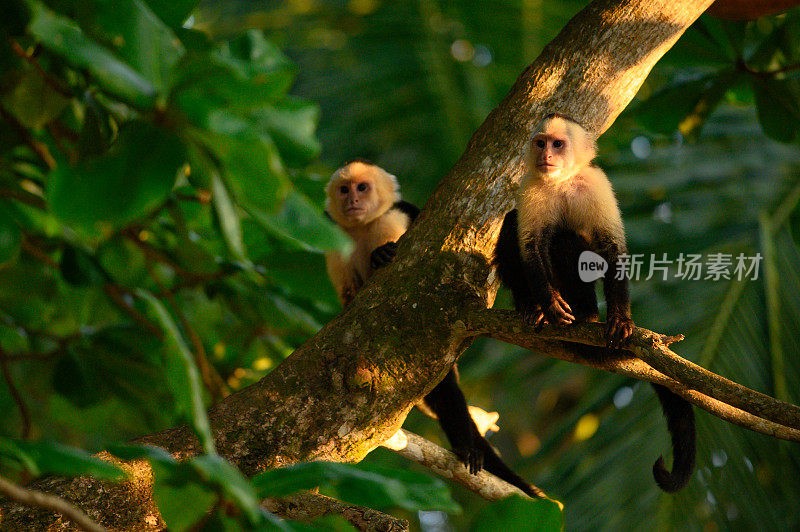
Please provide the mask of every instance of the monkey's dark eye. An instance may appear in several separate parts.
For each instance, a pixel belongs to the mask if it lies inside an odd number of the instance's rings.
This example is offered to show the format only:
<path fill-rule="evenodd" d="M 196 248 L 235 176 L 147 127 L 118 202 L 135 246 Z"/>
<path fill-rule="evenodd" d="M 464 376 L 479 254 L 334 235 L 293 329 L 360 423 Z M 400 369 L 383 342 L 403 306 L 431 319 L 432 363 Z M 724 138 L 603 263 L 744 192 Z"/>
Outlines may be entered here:
<path fill-rule="evenodd" d="M 544 148 L 546 144 L 544 140 L 539 139 L 539 140 L 536 141 L 536 146 L 540 148 Z"/>
<path fill-rule="evenodd" d="M 368 189 L 368 185 L 365 183 L 360 183 L 359 185 L 358 183 L 357 189 L 359 192 L 363 192 L 367 190 Z"/>
<path fill-rule="evenodd" d="M 553 147 L 555 148 L 559 148 L 563 147 L 564 143 L 563 141 L 559 140 L 555 140 L 553 143 Z"/>
<path fill-rule="evenodd" d="M 339 191 L 342 194 L 347 194 L 348 192 L 348 187 L 343 185 L 344 186 L 340 186 Z"/>

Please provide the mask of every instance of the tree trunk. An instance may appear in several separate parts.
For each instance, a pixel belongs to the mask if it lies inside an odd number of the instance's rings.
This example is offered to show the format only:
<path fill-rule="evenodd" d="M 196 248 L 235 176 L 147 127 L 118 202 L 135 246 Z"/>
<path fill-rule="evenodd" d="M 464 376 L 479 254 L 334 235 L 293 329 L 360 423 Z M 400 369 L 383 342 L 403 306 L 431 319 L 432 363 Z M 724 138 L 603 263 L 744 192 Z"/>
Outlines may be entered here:
<path fill-rule="evenodd" d="M 497 284 L 490 263 L 503 215 L 513 206 L 513 189 L 523 174 L 523 147 L 533 128 L 546 113 L 556 111 L 569 115 L 598 133 L 604 131 L 631 100 L 655 63 L 708 6 L 712 0 L 597 0 L 575 16 L 533 64 L 523 72 L 506 97 L 472 137 L 465 152 L 439 186 L 400 245 L 397 259 L 363 288 L 346 311 L 323 328 L 261 381 L 230 396 L 209 412 L 219 452 L 249 475 L 271 468 L 309 460 L 358 461 L 397 430 L 415 402 L 433 388 L 471 341 L 463 321 L 470 311 L 492 304 Z M 95 519 L 111 529 L 157 530 L 163 526 L 150 499 L 152 476 L 146 464 L 134 463 L 129 467 L 133 480 L 122 485 L 109 485 L 90 479 L 44 479 L 36 487 L 71 500 Z M 143 437 L 140 442 L 161 446 L 180 459 L 201 452 L 191 431 L 182 427 Z M 55 521 L 54 517 L 2 506 L 0 510 L 1 530 L 48 529 Z"/>

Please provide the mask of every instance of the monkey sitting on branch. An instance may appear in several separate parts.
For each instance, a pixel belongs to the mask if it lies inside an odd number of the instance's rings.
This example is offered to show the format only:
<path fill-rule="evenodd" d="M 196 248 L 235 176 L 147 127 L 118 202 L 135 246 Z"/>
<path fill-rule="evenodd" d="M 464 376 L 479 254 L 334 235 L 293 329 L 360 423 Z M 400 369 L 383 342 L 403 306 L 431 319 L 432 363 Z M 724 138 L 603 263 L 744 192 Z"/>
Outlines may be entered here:
<path fill-rule="evenodd" d="M 607 308 L 606 327 L 608 348 L 615 349 L 623 346 L 633 331 L 627 277 L 619 271 L 619 257 L 627 252 L 624 228 L 619 208 L 610 183 L 603 171 L 591 163 L 596 153 L 596 138 L 574 120 L 564 115 L 554 113 L 547 116 L 537 128 L 527 147 L 527 173 L 520 184 L 515 209 L 507 214 L 502 227 L 495 255 L 500 280 L 511 290 L 516 308 L 528 322 L 540 328 L 545 322 L 557 327 L 583 321 L 600 321 L 594 280 L 582 281 L 579 266 L 586 262 L 587 252 L 601 256 L 607 265 L 603 277 L 603 289 Z M 661 385 L 653 384 L 666 418 L 671 436 L 674 460 L 672 472 L 666 469 L 663 457 L 659 457 L 652 468 L 656 483 L 667 492 L 678 491 L 688 483 L 694 469 L 696 440 L 693 411 L 690 404 Z"/>
<path fill-rule="evenodd" d="M 354 248 L 347 256 L 334 251 L 326 255 L 328 274 L 343 306 L 347 306 L 364 283 L 376 270 L 392 261 L 396 253 L 397 241 L 418 215 L 419 209 L 410 203 L 401 200 L 396 178 L 379 167 L 362 160 L 355 160 L 338 169 L 332 176 L 326 188 L 326 212 L 352 239 Z M 458 384 L 458 373 L 455 364 L 441 382 L 425 397 L 419 406 L 423 412 L 437 418 L 451 445 L 453 451 L 473 474 L 477 474 L 482 468 L 520 489 L 531 497 L 543 497 L 543 493 L 513 472 L 500 458 L 478 429 L 468 410 L 465 398 Z"/>

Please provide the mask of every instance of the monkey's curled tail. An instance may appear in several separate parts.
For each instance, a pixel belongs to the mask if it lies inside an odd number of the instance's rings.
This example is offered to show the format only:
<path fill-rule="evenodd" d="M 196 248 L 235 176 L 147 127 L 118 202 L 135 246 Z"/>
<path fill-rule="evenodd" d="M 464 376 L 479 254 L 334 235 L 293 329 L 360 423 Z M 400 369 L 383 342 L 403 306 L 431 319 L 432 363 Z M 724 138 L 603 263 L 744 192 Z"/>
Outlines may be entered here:
<path fill-rule="evenodd" d="M 545 493 L 537 487 L 527 482 L 510 469 L 501 459 L 486 439 L 478 434 L 479 437 L 475 439 L 477 445 L 483 452 L 484 458 L 483 467 L 486 471 L 507 482 L 517 487 L 529 496 L 533 498 L 542 498 L 546 497 Z"/>
<path fill-rule="evenodd" d="M 653 384 L 654 388 L 662 407 L 671 437 L 673 450 L 673 465 L 672 472 L 667 471 L 663 457 L 659 457 L 653 466 L 653 474 L 656 482 L 660 488 L 667 492 L 675 492 L 681 489 L 688 483 L 694 470 L 696 450 L 696 439 L 694 415 L 692 407 L 689 403 L 661 385 Z"/>

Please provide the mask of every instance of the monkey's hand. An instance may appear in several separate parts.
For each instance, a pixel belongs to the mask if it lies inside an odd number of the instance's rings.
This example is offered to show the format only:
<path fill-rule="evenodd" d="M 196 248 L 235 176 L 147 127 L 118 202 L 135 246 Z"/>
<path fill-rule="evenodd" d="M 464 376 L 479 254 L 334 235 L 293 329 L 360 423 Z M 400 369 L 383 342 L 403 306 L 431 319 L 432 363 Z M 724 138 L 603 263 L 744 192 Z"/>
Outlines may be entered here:
<path fill-rule="evenodd" d="M 483 469 L 483 458 L 484 458 L 482 450 L 473 443 L 472 444 L 452 448 L 452 451 L 467 468 L 471 474 L 477 474 Z"/>
<path fill-rule="evenodd" d="M 571 324 L 576 320 L 569 305 L 563 298 L 557 290 L 553 289 L 550 292 L 550 300 L 549 305 L 544 312 L 545 317 L 548 323 L 552 325 L 558 326 Z"/>
<path fill-rule="evenodd" d="M 535 331 L 539 332 L 546 322 L 546 319 L 540 305 L 536 304 L 537 305 L 525 305 L 521 310 L 523 320 L 530 325 L 533 325 Z"/>
<path fill-rule="evenodd" d="M 630 317 L 621 313 L 613 313 L 608 315 L 606 327 L 607 339 L 607 347 L 612 348 L 621 348 L 627 341 L 633 332 L 634 324 Z"/>
<path fill-rule="evenodd" d="M 395 256 L 397 251 L 397 242 L 388 242 L 372 251 L 370 255 L 370 265 L 373 269 L 377 269 L 391 263 Z"/>

